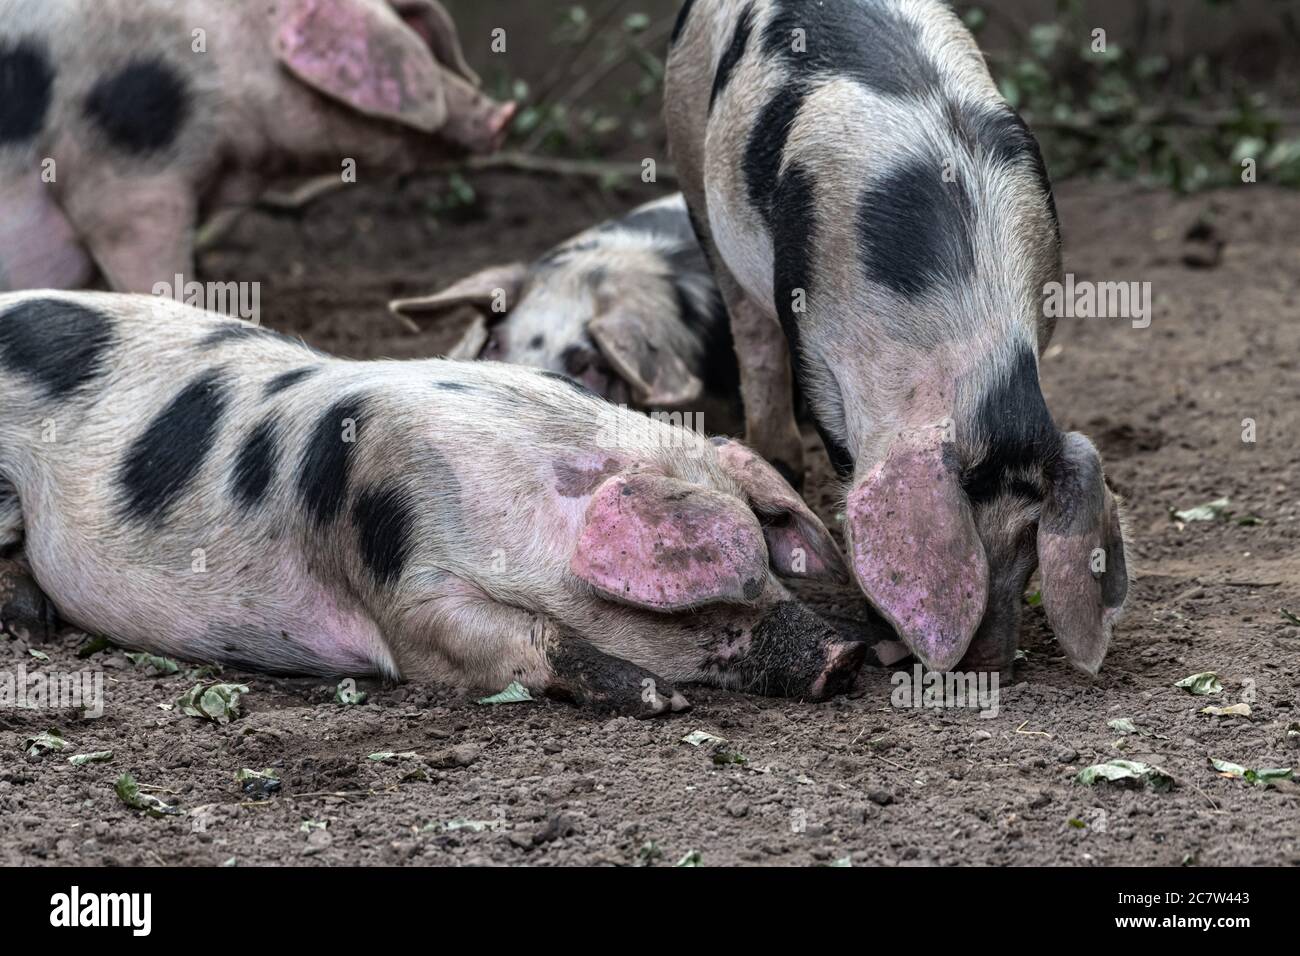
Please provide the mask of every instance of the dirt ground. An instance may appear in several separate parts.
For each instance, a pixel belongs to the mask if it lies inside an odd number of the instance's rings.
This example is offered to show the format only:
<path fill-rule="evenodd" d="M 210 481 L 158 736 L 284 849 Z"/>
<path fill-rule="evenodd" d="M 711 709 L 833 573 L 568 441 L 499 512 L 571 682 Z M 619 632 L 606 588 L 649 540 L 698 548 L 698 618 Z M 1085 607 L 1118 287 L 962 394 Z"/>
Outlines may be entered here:
<path fill-rule="evenodd" d="M 1122 320 L 1064 319 L 1043 367 L 1048 400 L 1061 425 L 1089 432 L 1103 452 L 1113 484 L 1127 499 L 1130 553 L 1138 577 L 1100 678 L 1090 683 L 1068 667 L 1051 641 L 1040 607 L 1027 607 L 1022 662 L 1001 688 L 999 714 L 891 707 L 891 669 L 865 670 L 853 695 L 816 705 L 687 687 L 694 711 L 656 722 L 601 718 L 550 701 L 484 707 L 428 687 L 370 685 L 366 704 L 336 705 L 332 683 L 226 672 L 250 687 L 243 716 L 223 727 L 163 709 L 194 683 L 183 676 L 152 677 L 113 648 L 79 660 L 84 635 L 68 632 L 42 647 L 44 663 L 19 641 L 0 643 L 0 669 L 103 670 L 107 712 L 97 721 L 45 711 L 0 710 L 0 864 L 270 864 L 740 864 L 1300 864 L 1300 800 L 1295 785 L 1266 788 L 1215 774 L 1208 757 L 1255 768 L 1300 766 L 1300 737 L 1286 732 L 1300 717 L 1300 628 L 1278 609 L 1300 612 L 1300 336 L 1300 196 L 1257 185 L 1194 199 L 1081 183 L 1059 188 L 1069 270 L 1082 279 L 1151 281 L 1156 309 L 1145 331 Z M 262 282 L 263 321 L 332 351 L 357 357 L 428 355 L 439 336 L 411 336 L 387 316 L 382 304 L 498 260 L 525 256 L 650 193 L 603 200 L 586 185 L 491 174 L 473 179 L 480 205 L 455 223 L 431 216 L 432 180 L 351 188 L 296 215 L 251 212 L 201 262 L 204 277 Z M 1169 793 L 1075 784 L 1080 767 L 1120 757 L 1155 764 L 1176 780 Z M 186 814 L 154 819 L 121 804 L 112 781 L 125 770 Z M 256 802 L 241 791 L 237 770 L 274 767 L 284 782 L 279 795 Z M 65 753 L 25 758 L 21 743 L 55 723 L 70 743 Z M 862 630 L 863 603 L 841 594 L 821 604 L 846 631 Z M 1169 512 L 1229 497 L 1230 518 L 1181 524 Z M 1194 697 L 1173 682 L 1203 670 L 1219 674 L 1222 693 Z M 728 739 L 732 763 L 680 740 L 697 729 Z M 1245 702 L 1250 718 L 1204 716 L 1201 707 Z M 72 767 L 66 754 L 106 750 L 112 760 Z M 813 493 L 827 519 L 834 520 L 834 497 L 827 488 Z M 1124 736 L 1107 723 L 1125 717 L 1141 732 Z M 1245 418 L 1256 421 L 1256 442 L 1241 441 Z M 372 761 L 377 751 L 413 755 Z"/>

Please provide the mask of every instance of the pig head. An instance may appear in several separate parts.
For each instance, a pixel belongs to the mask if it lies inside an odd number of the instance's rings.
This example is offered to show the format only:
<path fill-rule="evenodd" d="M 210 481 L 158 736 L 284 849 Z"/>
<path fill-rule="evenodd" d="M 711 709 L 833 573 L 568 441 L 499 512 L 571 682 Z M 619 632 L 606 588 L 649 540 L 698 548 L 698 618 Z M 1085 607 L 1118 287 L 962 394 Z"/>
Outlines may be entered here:
<path fill-rule="evenodd" d="M 531 366 L 570 376 L 610 401 L 646 408 L 673 408 L 696 402 L 707 390 L 725 393 L 734 389 L 735 361 L 727 331 L 726 312 L 691 227 L 683 198 L 679 195 L 647 204 L 622 218 L 588 230 L 564 242 L 535 261 L 488 267 L 433 295 L 393 301 L 389 308 L 416 327 L 454 319 L 469 320 L 448 357 L 502 361 Z"/>
<path fill-rule="evenodd" d="M 1009 670 L 1014 659 L 1026 582 L 1037 566 L 1041 581 L 1042 604 L 1061 649 L 1075 666 L 1092 676 L 1098 672 L 1126 598 L 1129 580 L 1118 500 L 1106 485 L 1099 453 L 1084 435 L 1056 430 L 1028 369 L 1021 368 L 1019 385 L 1000 384 L 973 418 L 912 427 L 896 434 L 873 464 L 861 463 L 846 505 L 852 569 L 862 590 L 918 657 L 933 670 Z M 991 421 L 991 411 L 1008 409 L 1007 389 L 1019 391 L 1030 400 L 1015 404 L 1019 422 Z"/>
<path fill-rule="evenodd" d="M 271 176 L 339 170 L 349 160 L 360 174 L 411 170 L 454 149 L 487 152 L 499 147 L 516 107 L 484 97 L 462 54 L 453 23 L 437 0 L 308 0 L 231 4 L 208 0 L 0 0 L 0 191 L 7 213 L 0 227 L 0 288 L 71 287 L 87 283 L 97 270 L 114 290 L 148 292 L 180 275 L 192 279 L 194 228 L 199 218 L 215 208 L 254 202 Z"/>

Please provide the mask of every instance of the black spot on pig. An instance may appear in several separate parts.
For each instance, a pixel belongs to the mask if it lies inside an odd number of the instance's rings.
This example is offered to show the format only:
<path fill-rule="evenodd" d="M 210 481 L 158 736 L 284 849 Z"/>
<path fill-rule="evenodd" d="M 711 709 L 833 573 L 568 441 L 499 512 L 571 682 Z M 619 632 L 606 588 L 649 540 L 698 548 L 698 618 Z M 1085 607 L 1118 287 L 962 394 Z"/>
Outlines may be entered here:
<path fill-rule="evenodd" d="M 258 425 L 238 453 L 231 476 L 233 492 L 240 504 L 251 509 L 262 501 L 274 477 L 280 456 L 280 444 L 274 422 L 268 418 Z"/>
<path fill-rule="evenodd" d="M 978 462 L 968 462 L 962 476 L 962 484 L 973 503 L 986 502 L 1009 486 L 1010 479 L 1022 472 L 1042 473 L 1055 465 L 1061 454 L 1064 438 L 1054 422 L 1042 395 L 1033 346 L 1022 345 L 1008 367 L 981 399 L 968 430 L 973 444 L 985 451 Z M 1042 493 L 1033 488 L 1032 499 L 1041 500 Z"/>
<path fill-rule="evenodd" d="M 258 336 L 262 330 L 255 326 L 231 323 L 207 334 L 198 344 L 199 350 L 209 350 L 227 342 L 236 341 Z"/>
<path fill-rule="evenodd" d="M 24 142 L 32 139 L 42 131 L 51 103 L 54 73 L 44 50 L 31 40 L 21 40 L 15 43 L 0 40 L 0 146 Z"/>
<path fill-rule="evenodd" d="M 848 447 L 832 435 L 820 422 L 815 422 L 816 426 L 828 455 L 831 465 L 840 479 L 847 479 L 852 477 L 855 465 L 854 458 Z"/>
<path fill-rule="evenodd" d="M 114 341 L 111 321 L 103 314 L 75 303 L 53 299 L 35 299 L 23 302 L 0 314 L 0 364 L 15 374 L 29 378 L 42 388 L 48 398 L 59 399 L 70 397 L 103 373 L 104 360 Z"/>
<path fill-rule="evenodd" d="M 268 397 L 279 393 L 299 383 L 319 371 L 320 366 L 309 366 L 288 371 L 275 376 L 265 384 L 264 393 Z"/>
<path fill-rule="evenodd" d="M 702 307 L 699 297 L 688 288 L 679 272 L 672 276 L 674 291 L 683 323 L 701 339 L 704 345 L 705 384 L 712 393 L 730 396 L 738 393 L 739 386 L 739 370 L 730 323 L 725 305 L 717 289 L 710 286 Z M 697 256 L 702 272 L 706 273 L 702 258 Z"/>
<path fill-rule="evenodd" d="M 541 370 L 537 373 L 542 376 L 565 384 L 580 394 L 594 398 L 600 398 L 597 394 L 584 384 L 569 376 L 550 370 Z"/>
<path fill-rule="evenodd" d="M 744 8 L 739 17 L 731 41 L 721 56 L 714 79 L 709 106 L 710 112 L 718 97 L 726 88 L 735 69 L 745 54 L 753 27 L 754 6 L 751 2 Z"/>
<path fill-rule="evenodd" d="M 685 28 L 691 13 L 695 0 L 685 0 L 676 17 L 670 37 L 670 46 L 676 43 L 681 36 Z"/>
<path fill-rule="evenodd" d="M 366 567 L 380 586 L 395 584 L 400 578 L 411 550 L 414 525 L 414 512 L 402 488 L 395 483 L 368 490 L 359 495 L 353 509 L 353 520 L 358 533 L 360 554 Z"/>
<path fill-rule="evenodd" d="M 960 180 L 945 182 L 941 175 L 942 163 L 911 160 L 870 184 L 862 195 L 857 216 L 858 243 L 866 280 L 883 285 L 910 300 L 924 296 L 937 282 L 956 286 L 974 276 L 973 220 L 975 215 L 968 190 Z"/>
<path fill-rule="evenodd" d="M 812 252 L 817 242 L 817 228 L 813 178 L 802 166 L 794 165 L 785 172 L 773 197 L 771 225 L 774 254 L 774 306 L 790 345 L 792 359 L 796 370 L 801 366 L 799 316 L 796 306 L 802 301 L 804 309 L 810 295 L 813 276 Z"/>
<path fill-rule="evenodd" d="M 105 135 L 111 144 L 123 151 L 139 157 L 165 150 L 176 141 L 190 110 L 190 94 L 183 79 L 175 69 L 160 59 L 142 59 L 130 63 L 118 71 L 100 80 L 89 93 L 85 103 L 85 114 Z"/>
<path fill-rule="evenodd" d="M 468 392 L 473 390 L 471 386 L 463 383 L 451 381 L 440 381 L 434 383 L 434 388 L 444 391 L 461 392 Z"/>
<path fill-rule="evenodd" d="M 742 162 L 747 191 L 750 200 L 771 228 L 774 223 L 774 194 L 781 179 L 780 173 L 783 155 L 793 123 L 804 102 L 806 94 L 801 84 L 793 83 L 782 87 L 762 109 L 750 133 Z"/>
<path fill-rule="evenodd" d="M 308 513 L 317 526 L 323 526 L 337 517 L 346 501 L 352 454 L 362 432 L 365 407 L 364 398 L 353 396 L 337 401 L 318 420 L 308 441 L 299 468 L 298 490 Z"/>
<path fill-rule="evenodd" d="M 767 55 L 781 59 L 796 77 L 807 81 L 846 76 L 880 93 L 898 96 L 913 96 L 940 86 L 936 65 L 922 52 L 919 28 L 885 3 L 865 3 L 860 0 L 820 0 L 816 4 L 797 0 L 779 0 L 763 31 L 762 42 Z M 797 45 L 796 37 L 804 41 Z"/>
<path fill-rule="evenodd" d="M 545 339 L 543 335 L 539 334 L 536 335 L 529 341 L 528 346 L 530 349 L 537 350 L 544 348 L 545 343 Z"/>
<path fill-rule="evenodd" d="M 116 476 L 123 495 L 122 513 L 126 518 L 143 521 L 162 522 L 170 506 L 178 500 L 198 474 L 212 448 L 229 399 L 229 390 L 220 370 L 209 370 L 193 380 L 154 418 L 145 431 L 131 445 Z"/>

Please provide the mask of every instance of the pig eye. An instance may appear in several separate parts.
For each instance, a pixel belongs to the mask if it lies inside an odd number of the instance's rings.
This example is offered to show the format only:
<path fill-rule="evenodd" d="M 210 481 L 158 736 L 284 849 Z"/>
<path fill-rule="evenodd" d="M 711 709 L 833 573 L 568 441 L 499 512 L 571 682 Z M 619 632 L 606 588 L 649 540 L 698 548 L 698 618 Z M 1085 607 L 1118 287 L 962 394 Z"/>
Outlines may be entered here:
<path fill-rule="evenodd" d="M 498 360 L 502 357 L 504 350 L 499 335 L 494 332 L 489 334 L 488 340 L 484 346 L 481 355 L 482 358 L 490 360 Z"/>

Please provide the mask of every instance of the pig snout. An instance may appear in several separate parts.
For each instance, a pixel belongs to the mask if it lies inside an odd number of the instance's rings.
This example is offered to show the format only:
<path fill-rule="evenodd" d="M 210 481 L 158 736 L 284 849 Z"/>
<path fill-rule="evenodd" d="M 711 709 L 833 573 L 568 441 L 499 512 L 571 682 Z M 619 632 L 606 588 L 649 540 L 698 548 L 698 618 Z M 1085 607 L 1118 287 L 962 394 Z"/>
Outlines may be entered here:
<path fill-rule="evenodd" d="M 560 356 L 564 374 L 580 382 L 597 394 L 616 404 L 629 404 L 632 397 L 625 383 L 610 367 L 598 349 L 591 345 L 580 344 L 567 347 Z"/>
<path fill-rule="evenodd" d="M 753 630 L 751 663 L 756 669 L 756 679 L 766 684 L 761 691 L 779 696 L 824 700 L 850 688 L 867 652 L 866 643 L 845 641 L 826 623 L 802 605 L 794 601 L 782 601 L 765 613 Z"/>
<path fill-rule="evenodd" d="M 497 151 L 503 146 L 519 106 L 513 101 L 501 103 L 485 95 L 465 80 L 446 72 L 447 119 L 440 132 L 445 138 L 475 154 L 489 154 Z"/>

